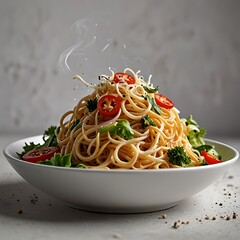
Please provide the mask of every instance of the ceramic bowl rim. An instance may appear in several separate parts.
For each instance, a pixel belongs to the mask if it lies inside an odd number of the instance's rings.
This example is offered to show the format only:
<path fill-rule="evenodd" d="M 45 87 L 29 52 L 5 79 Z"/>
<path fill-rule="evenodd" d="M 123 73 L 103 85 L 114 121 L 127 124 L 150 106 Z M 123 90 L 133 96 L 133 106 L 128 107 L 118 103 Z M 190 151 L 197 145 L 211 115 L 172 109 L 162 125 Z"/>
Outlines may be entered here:
<path fill-rule="evenodd" d="M 236 162 L 239 158 L 239 153 L 236 149 L 229 145 L 221 142 L 219 141 L 213 140 L 206 138 L 204 138 L 205 141 L 210 142 L 213 144 L 216 144 L 224 147 L 227 148 L 233 152 L 234 156 L 230 159 L 218 164 L 201 166 L 194 167 L 180 168 L 175 168 L 153 169 L 134 170 L 122 169 L 111 170 L 97 169 L 92 169 L 72 168 L 68 168 L 56 166 L 43 165 L 27 162 L 20 159 L 16 156 L 14 156 L 10 153 L 12 148 L 14 148 L 18 143 L 23 142 L 28 142 L 32 141 L 29 139 L 35 139 L 42 138 L 42 135 L 38 135 L 34 136 L 21 139 L 14 141 L 6 146 L 3 150 L 3 152 L 4 156 L 8 159 L 9 158 L 21 164 L 27 165 L 38 168 L 47 168 L 66 171 L 92 172 L 103 173 L 120 173 L 127 174 L 132 173 L 130 174 L 141 173 L 152 173 L 156 172 L 160 173 L 175 172 L 180 172 L 197 171 L 205 169 L 216 168 L 220 168 Z"/>

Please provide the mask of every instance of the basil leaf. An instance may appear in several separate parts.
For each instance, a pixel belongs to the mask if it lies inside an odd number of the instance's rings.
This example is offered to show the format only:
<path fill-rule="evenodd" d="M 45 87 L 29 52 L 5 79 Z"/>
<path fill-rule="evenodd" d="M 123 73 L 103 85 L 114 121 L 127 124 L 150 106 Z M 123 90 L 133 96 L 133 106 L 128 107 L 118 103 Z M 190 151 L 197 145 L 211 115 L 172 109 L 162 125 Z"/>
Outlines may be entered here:
<path fill-rule="evenodd" d="M 155 112 L 160 115 L 161 115 L 161 109 L 156 103 L 154 98 L 150 98 L 150 96 L 146 95 L 145 99 L 147 99 L 149 101 L 152 106 L 151 110 Z"/>

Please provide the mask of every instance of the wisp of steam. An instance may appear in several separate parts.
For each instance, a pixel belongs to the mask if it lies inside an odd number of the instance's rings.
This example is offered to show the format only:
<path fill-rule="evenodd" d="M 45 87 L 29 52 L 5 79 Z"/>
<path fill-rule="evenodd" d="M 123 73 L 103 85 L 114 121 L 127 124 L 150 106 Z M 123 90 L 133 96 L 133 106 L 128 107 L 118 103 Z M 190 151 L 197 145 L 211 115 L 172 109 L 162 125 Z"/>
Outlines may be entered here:
<path fill-rule="evenodd" d="M 105 19 L 99 19 L 96 17 L 88 20 L 87 18 L 78 20 L 73 24 L 71 30 L 77 35 L 74 39 L 74 44 L 66 49 L 61 55 L 58 62 L 58 67 L 62 73 L 70 73 L 74 76 L 75 74 L 82 75 L 88 82 L 96 83 L 99 75 L 104 74 L 109 74 L 109 66 L 115 71 L 123 71 L 127 67 L 133 68 L 135 71 L 140 70 L 136 68 L 142 65 L 146 70 L 146 62 L 142 58 L 132 57 L 128 46 L 125 39 L 123 40 L 111 33 L 109 33 L 105 27 L 104 21 L 108 21 Z"/>

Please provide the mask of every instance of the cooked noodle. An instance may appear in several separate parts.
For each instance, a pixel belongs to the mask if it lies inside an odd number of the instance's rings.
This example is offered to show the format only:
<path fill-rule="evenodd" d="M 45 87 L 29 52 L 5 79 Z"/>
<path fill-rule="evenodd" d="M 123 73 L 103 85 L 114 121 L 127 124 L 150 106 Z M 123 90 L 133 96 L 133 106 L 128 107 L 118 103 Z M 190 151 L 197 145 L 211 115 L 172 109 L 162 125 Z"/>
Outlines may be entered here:
<path fill-rule="evenodd" d="M 182 146 L 191 160 L 190 166 L 196 166 L 201 165 L 202 161 L 194 151 L 185 133 L 186 125 L 180 120 L 178 110 L 174 107 L 170 109 L 161 108 L 161 115 L 153 111 L 151 103 L 146 99 L 145 95 L 153 96 L 153 94 L 145 91 L 144 86 L 151 87 L 150 77 L 146 83 L 143 78 L 138 74 L 141 72 L 135 72 L 128 68 L 123 72 L 129 72 L 135 79 L 135 84 L 128 84 L 125 82 L 114 83 L 114 72 L 110 69 L 112 73 L 110 77 L 102 75 L 100 85 L 87 84 L 80 76 L 75 76 L 86 85 L 94 89 L 93 93 L 82 98 L 74 108 L 63 115 L 60 120 L 60 128 L 57 134 L 57 138 L 62 154 L 72 153 L 72 161 L 77 164 L 82 162 L 87 168 L 108 169 L 148 169 L 169 168 L 180 167 L 170 163 L 167 154 L 168 150 L 177 146 Z M 97 109 L 91 112 L 87 107 L 87 101 L 95 98 L 99 99 L 101 96 L 109 94 L 116 96 L 121 100 L 121 108 L 116 116 L 108 118 L 102 116 Z M 129 122 L 134 134 L 132 139 L 127 140 L 115 134 L 111 135 L 108 131 L 102 134 L 98 131 L 102 128 L 116 123 L 125 118 Z M 141 122 L 141 118 L 146 114 L 152 119 L 156 126 L 150 126 L 143 128 Z"/>

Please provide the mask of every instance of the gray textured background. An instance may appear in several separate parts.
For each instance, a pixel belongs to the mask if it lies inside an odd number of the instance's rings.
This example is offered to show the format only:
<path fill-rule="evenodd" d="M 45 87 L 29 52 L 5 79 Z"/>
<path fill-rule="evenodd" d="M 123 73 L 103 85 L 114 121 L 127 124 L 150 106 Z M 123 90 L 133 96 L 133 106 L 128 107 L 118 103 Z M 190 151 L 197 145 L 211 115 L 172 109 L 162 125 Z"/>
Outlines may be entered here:
<path fill-rule="evenodd" d="M 90 82 L 97 82 L 94 77 L 102 73 L 108 73 L 107 66 L 112 66 L 119 70 L 126 64 L 130 66 L 135 70 L 142 69 L 142 74 L 146 76 L 151 73 L 154 84 L 159 85 L 162 92 L 173 100 L 184 118 L 191 114 L 207 129 L 209 135 L 240 135 L 239 117 L 240 89 L 240 0 L 219 0 L 199 1 L 195 0 L 105 1 L 70 0 L 66 1 L 8 0 L 0 0 L 0 134 L 11 133 L 38 134 L 52 124 L 57 124 L 61 114 L 74 106 L 79 98 L 90 91 L 77 82 L 72 80 L 75 73 L 83 74 Z M 90 41 L 95 35 L 97 40 L 89 47 L 77 49 L 69 59 L 72 72 L 59 70 L 58 60 L 61 54 L 79 41 L 77 24 L 84 18 L 91 22 L 89 34 L 85 41 Z M 101 51 L 107 43 L 111 43 L 105 51 Z"/>

